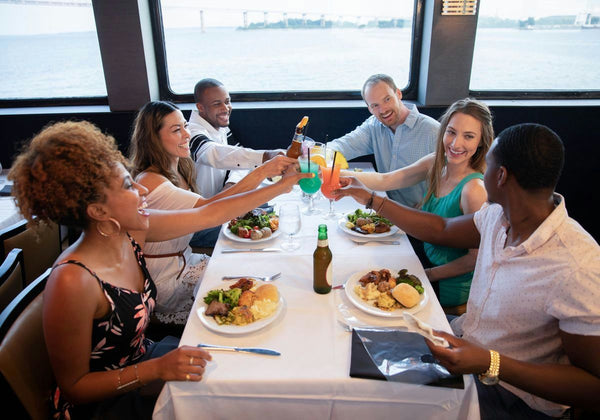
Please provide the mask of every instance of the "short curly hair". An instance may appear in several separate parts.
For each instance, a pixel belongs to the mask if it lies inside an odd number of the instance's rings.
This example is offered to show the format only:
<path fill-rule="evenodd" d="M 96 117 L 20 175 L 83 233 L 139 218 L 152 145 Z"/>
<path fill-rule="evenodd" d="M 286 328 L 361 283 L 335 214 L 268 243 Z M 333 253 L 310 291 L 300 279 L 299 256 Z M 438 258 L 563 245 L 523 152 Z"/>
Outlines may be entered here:
<path fill-rule="evenodd" d="M 83 121 L 79 122 L 69 121 L 50 124 L 35 136 L 16 159 L 8 176 L 14 183 L 12 192 L 23 216 L 31 222 L 52 221 L 63 225 L 83 228 L 87 227 L 89 221 L 86 214 L 88 204 L 105 201 L 105 189 L 108 188 L 116 165 L 120 163 L 127 167 L 127 162 L 117 147 L 113 137 L 103 133 L 96 125 Z"/>

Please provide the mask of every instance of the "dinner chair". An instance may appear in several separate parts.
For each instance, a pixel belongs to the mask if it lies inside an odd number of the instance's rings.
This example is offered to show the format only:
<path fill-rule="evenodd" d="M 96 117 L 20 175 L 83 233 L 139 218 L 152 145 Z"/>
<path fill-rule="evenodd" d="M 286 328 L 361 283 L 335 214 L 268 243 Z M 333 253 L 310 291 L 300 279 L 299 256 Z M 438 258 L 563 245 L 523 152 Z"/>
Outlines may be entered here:
<path fill-rule="evenodd" d="M 61 253 L 61 238 L 59 226 L 53 223 L 48 224 L 44 223 L 40 224 L 39 228 L 32 228 L 27 226 L 27 220 L 22 220 L 0 231 L 0 255 L 5 256 L 14 248 L 19 248 L 23 250 L 25 285 L 29 284 L 44 272 L 47 268 L 51 267 L 54 262 Z"/>
<path fill-rule="evenodd" d="M 2 396 L 3 404 L 2 408 L 5 413 L 12 413 L 11 418 L 49 419 L 50 413 L 50 404 L 53 387 L 55 382 L 45 344 L 42 323 L 42 307 L 43 291 L 51 270 L 49 268 L 45 273 L 27 286 L 5 309 L 0 315 L 0 392 Z"/>
<path fill-rule="evenodd" d="M 23 261 L 23 253 L 21 249 L 15 248 L 9 252 L 6 258 L 0 267 L 0 312 L 4 310 L 8 305 L 24 288 Z"/>

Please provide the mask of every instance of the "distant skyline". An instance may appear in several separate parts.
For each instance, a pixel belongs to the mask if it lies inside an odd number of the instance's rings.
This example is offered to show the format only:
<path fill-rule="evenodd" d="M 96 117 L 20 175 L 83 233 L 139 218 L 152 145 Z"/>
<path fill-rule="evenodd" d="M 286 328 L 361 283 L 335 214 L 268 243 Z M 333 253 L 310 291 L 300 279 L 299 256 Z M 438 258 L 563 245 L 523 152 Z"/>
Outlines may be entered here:
<path fill-rule="evenodd" d="M 241 11 L 247 9 L 271 11 L 271 10 L 297 12 L 306 11 L 309 19 L 319 18 L 318 13 L 327 13 L 330 20 L 336 15 L 355 16 L 377 16 L 381 19 L 388 17 L 407 17 L 412 15 L 414 0 L 399 0 L 387 2 L 373 2 L 354 0 L 306 0 L 301 3 L 295 0 L 255 0 L 251 2 L 244 0 L 163 0 L 165 27 L 182 27 L 199 26 L 199 12 L 192 12 L 188 9 L 174 8 L 170 6 L 185 4 L 209 8 L 204 17 L 206 26 L 239 26 L 243 24 Z M 6 4 L 0 4 L 0 35 L 29 35 L 49 33 L 94 31 L 95 26 L 92 8 L 53 6 Z M 557 15 L 570 15 L 585 11 L 600 13 L 600 0 L 571 0 L 567 3 L 563 0 L 480 0 L 480 15 L 516 19 Z M 261 13 L 249 13 L 250 22 L 262 21 L 263 17 Z M 274 13 L 268 17 L 271 22 L 281 20 L 281 14 Z M 226 12 L 225 9 L 240 10 L 234 13 Z M 300 15 L 288 15 L 289 19 Z"/>

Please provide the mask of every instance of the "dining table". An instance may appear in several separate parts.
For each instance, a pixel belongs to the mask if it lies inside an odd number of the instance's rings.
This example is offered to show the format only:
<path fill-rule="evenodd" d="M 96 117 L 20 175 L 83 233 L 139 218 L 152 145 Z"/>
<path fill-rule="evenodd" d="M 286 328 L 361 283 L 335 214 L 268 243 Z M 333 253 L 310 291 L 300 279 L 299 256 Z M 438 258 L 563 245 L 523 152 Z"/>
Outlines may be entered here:
<path fill-rule="evenodd" d="M 320 224 L 327 225 L 328 241 L 332 256 L 332 281 L 334 286 L 344 285 L 349 279 L 373 269 L 406 270 L 420 279 L 428 300 L 414 315 L 436 329 L 451 332 L 451 328 L 419 260 L 414 252 L 406 235 L 400 231 L 385 237 L 386 242 L 366 242 L 367 236 L 353 235 L 344 228 L 344 214 L 364 208 L 348 196 L 334 203 L 334 210 L 339 212 L 339 218 L 326 218 L 329 208 L 329 201 L 321 196 L 315 203 L 321 214 L 301 216 L 301 231 L 296 236 L 301 245 L 297 250 L 285 251 L 280 248 L 284 233 L 260 243 L 241 242 L 225 234 L 223 228 L 205 272 L 179 344 L 194 346 L 202 344 L 273 349 L 281 354 L 276 356 L 234 352 L 210 351 L 212 359 L 207 365 L 201 381 L 170 381 L 165 384 L 156 403 L 153 414 L 154 419 L 367 419 L 393 418 L 446 419 L 479 419 L 479 408 L 474 380 L 470 375 L 463 376 L 464 388 L 450 388 L 401 382 L 351 377 L 352 329 L 363 328 L 401 329 L 406 327 L 404 319 L 385 317 L 371 313 L 353 303 L 345 288 L 333 289 L 329 294 L 318 294 L 313 291 L 313 254 L 317 245 L 317 231 Z M 281 276 L 274 282 L 281 297 L 280 308 L 272 318 L 259 321 L 261 326 L 219 326 L 207 318 L 203 311 L 205 305 L 203 299 L 209 290 L 229 287 L 231 283 L 221 279 L 225 276 L 267 276 L 280 272 Z M 307 205 L 306 198 L 296 185 L 292 192 L 279 196 L 271 202 L 276 213 L 282 204 L 295 203 L 302 208 Z M 255 251 L 232 253 L 223 251 L 248 247 Z M 266 247 L 275 248 L 273 252 L 260 251 Z"/>

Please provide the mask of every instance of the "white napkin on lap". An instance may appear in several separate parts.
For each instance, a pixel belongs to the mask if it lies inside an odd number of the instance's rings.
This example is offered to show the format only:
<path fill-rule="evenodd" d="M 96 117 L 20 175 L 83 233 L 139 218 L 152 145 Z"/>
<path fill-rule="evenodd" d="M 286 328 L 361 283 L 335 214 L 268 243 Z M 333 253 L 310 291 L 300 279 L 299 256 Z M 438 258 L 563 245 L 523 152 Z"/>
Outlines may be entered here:
<path fill-rule="evenodd" d="M 432 327 L 428 324 L 420 320 L 410 313 L 406 312 L 403 312 L 403 317 L 406 323 L 409 330 L 419 334 L 433 342 L 436 346 L 449 347 L 449 344 L 446 339 L 434 335 Z"/>

